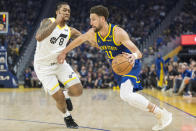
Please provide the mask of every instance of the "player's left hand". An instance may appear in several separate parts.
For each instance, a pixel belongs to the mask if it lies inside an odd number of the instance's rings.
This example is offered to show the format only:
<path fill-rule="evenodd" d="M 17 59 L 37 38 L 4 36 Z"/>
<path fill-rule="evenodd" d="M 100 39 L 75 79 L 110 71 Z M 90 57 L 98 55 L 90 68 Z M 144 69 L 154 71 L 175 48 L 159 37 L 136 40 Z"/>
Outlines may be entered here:
<path fill-rule="evenodd" d="M 128 58 L 130 63 L 133 64 L 135 63 L 135 56 L 132 54 L 124 52 L 122 52 L 123 55 Z"/>
<path fill-rule="evenodd" d="M 62 54 L 58 55 L 57 60 L 59 64 L 63 64 L 66 56 L 64 53 L 60 53 Z"/>

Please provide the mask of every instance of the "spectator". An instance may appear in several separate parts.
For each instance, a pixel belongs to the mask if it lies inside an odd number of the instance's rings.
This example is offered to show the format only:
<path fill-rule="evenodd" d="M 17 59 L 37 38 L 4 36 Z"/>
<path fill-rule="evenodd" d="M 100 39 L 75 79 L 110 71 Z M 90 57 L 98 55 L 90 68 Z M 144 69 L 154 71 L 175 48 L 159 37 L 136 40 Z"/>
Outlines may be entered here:
<path fill-rule="evenodd" d="M 170 64 L 168 67 L 167 80 L 168 84 L 167 85 L 167 91 L 169 89 L 173 89 L 173 85 L 175 77 L 178 75 L 178 72 L 174 70 L 173 65 Z"/>
<path fill-rule="evenodd" d="M 40 84 L 39 79 L 38 79 L 36 74 L 34 70 L 31 72 L 31 83 L 32 87 L 40 87 Z"/>
<path fill-rule="evenodd" d="M 31 74 L 30 69 L 26 69 L 25 71 L 24 78 L 24 86 L 28 88 L 31 87 L 32 87 L 31 82 L 32 75 Z"/>
<path fill-rule="evenodd" d="M 166 75 L 165 63 L 163 59 L 159 53 L 158 56 L 156 60 L 156 73 L 158 78 L 158 82 L 157 86 L 162 89 L 165 89 L 162 87 L 165 87 L 166 83 L 165 77 Z"/>
<path fill-rule="evenodd" d="M 196 96 L 196 63 L 193 68 L 193 73 L 191 78 L 188 83 L 188 87 L 191 93 L 190 96 Z"/>

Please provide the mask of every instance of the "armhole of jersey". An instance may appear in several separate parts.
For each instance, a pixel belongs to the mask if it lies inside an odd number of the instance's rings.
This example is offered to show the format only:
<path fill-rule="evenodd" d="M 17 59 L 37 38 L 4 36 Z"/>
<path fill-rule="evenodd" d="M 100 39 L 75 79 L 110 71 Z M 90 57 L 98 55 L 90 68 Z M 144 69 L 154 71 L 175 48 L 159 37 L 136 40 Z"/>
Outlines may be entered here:
<path fill-rule="evenodd" d="M 71 30 L 69 26 L 67 26 L 69 31 L 68 42 L 70 40 L 71 36 Z"/>
<path fill-rule="evenodd" d="M 113 28 L 112 33 L 113 37 L 113 41 L 116 46 L 120 46 L 121 44 L 122 43 L 118 44 L 115 42 L 114 34 L 114 30 L 117 26 L 116 24 Z"/>
<path fill-rule="evenodd" d="M 53 18 L 49 18 L 49 19 L 52 23 L 55 22 L 55 18 L 51 17 Z"/>

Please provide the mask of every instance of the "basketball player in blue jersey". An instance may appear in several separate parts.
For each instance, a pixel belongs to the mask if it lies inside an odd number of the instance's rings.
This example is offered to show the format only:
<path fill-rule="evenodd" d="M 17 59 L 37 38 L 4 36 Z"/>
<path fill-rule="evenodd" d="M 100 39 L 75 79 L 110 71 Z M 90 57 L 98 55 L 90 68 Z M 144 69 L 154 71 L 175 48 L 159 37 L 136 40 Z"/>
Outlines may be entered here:
<path fill-rule="evenodd" d="M 84 34 L 83 34 L 70 43 L 58 57 L 58 61 L 60 64 L 63 63 L 66 55 L 69 51 L 85 42 L 89 42 L 91 45 L 100 49 L 105 52 L 111 64 L 113 58 L 119 54 L 123 54 L 130 59 L 130 61 L 134 63 L 134 66 L 132 70 L 127 74 L 123 76 L 120 76 L 114 73 L 115 77 L 116 80 L 117 78 L 118 83 L 120 86 L 120 95 L 121 99 L 129 103 L 130 105 L 135 107 L 144 111 L 147 111 L 153 113 L 156 117 L 158 121 L 158 123 L 151 129 L 154 130 L 159 130 L 163 129 L 171 123 L 172 119 L 172 114 L 166 110 L 164 109 L 159 108 L 159 107 L 152 103 L 143 96 L 135 92 L 142 89 L 138 76 L 141 68 L 141 64 L 139 59 L 142 58 L 142 54 L 139 50 L 130 39 L 126 31 L 119 27 L 115 25 L 111 24 L 108 23 L 107 20 L 109 13 L 107 8 L 101 5 L 99 5 L 91 8 L 90 13 L 90 23 L 92 27 L 89 31 Z"/>

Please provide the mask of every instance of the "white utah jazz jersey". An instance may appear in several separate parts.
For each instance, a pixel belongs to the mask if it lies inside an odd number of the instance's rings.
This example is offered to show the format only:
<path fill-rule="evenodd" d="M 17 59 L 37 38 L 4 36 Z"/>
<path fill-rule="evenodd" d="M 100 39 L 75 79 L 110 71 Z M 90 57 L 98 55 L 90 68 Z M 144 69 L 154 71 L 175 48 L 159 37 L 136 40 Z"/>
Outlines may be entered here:
<path fill-rule="evenodd" d="M 37 40 L 37 45 L 34 58 L 34 61 L 39 64 L 44 64 L 48 65 L 52 63 L 57 63 L 57 59 L 58 55 L 62 52 L 63 49 L 65 49 L 70 38 L 71 33 L 70 29 L 66 24 L 64 27 L 60 27 L 58 24 L 56 27 L 50 35 L 43 40 L 39 42 Z M 55 18 L 49 18 L 53 23 L 55 20 Z"/>

